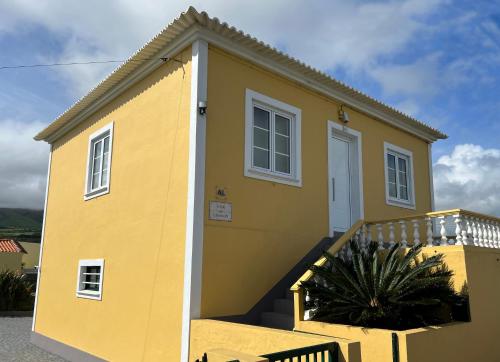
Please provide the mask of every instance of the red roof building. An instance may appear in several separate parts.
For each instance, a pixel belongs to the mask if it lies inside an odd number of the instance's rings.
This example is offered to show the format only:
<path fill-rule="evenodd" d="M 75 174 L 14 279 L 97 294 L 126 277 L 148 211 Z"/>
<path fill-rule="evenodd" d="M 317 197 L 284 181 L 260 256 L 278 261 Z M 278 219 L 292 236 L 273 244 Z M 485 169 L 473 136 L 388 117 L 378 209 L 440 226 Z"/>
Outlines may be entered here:
<path fill-rule="evenodd" d="M 0 239 L 0 253 L 27 253 L 25 249 L 21 246 L 21 244 L 16 241 L 12 239 Z"/>

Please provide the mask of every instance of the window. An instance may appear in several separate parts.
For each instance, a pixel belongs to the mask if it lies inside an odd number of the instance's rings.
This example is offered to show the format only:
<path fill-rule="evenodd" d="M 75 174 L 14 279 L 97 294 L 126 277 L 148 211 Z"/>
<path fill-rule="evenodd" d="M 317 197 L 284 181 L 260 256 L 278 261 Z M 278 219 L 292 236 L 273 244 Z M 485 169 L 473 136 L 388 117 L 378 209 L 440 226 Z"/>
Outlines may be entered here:
<path fill-rule="evenodd" d="M 385 143 L 384 147 L 385 151 L 385 159 L 386 197 L 387 204 L 404 207 L 414 208 L 415 206 L 413 191 L 414 187 L 413 176 L 413 168 L 412 153 L 409 151 L 393 145 Z"/>
<path fill-rule="evenodd" d="M 78 267 L 77 292 L 78 297 L 101 300 L 102 296 L 102 287 L 104 263 L 104 259 L 96 259 L 92 260 L 80 260 Z"/>
<path fill-rule="evenodd" d="M 246 136 L 245 159 L 245 176 L 297 186 L 301 186 L 300 141 L 300 131 L 301 113 L 300 109 L 247 89 L 246 96 Z"/>
<path fill-rule="evenodd" d="M 104 194 L 109 192 L 109 187 L 111 160 L 113 129 L 113 122 L 89 136 L 89 145 L 87 171 L 85 193 L 85 200 Z"/>

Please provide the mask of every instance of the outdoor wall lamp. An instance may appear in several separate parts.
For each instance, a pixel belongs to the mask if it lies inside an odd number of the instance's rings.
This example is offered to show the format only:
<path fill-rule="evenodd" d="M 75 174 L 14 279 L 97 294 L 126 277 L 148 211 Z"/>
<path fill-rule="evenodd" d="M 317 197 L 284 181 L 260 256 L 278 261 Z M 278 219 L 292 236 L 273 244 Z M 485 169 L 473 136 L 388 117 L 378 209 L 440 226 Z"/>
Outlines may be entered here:
<path fill-rule="evenodd" d="M 343 122 L 344 123 L 348 123 L 350 120 L 348 113 L 343 109 L 344 105 L 341 105 L 338 114 L 339 112 L 339 120 Z"/>

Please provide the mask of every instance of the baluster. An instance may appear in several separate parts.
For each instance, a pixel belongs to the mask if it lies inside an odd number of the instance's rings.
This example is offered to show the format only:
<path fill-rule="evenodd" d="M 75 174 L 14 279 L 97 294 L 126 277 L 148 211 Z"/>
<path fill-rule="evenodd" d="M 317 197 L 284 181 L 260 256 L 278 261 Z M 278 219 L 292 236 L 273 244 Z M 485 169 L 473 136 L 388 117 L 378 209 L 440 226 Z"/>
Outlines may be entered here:
<path fill-rule="evenodd" d="M 393 222 L 389 222 L 388 224 L 389 230 L 389 246 L 390 248 L 395 245 L 395 237 L 394 228 L 394 224 Z"/>
<path fill-rule="evenodd" d="M 380 250 L 384 249 L 384 241 L 382 224 L 376 224 L 377 232 L 378 249 Z"/>
<path fill-rule="evenodd" d="M 497 248 L 500 248 L 500 225 L 497 221 L 495 224 L 495 228 L 497 233 Z"/>
<path fill-rule="evenodd" d="M 477 219 L 473 218 L 475 219 L 472 219 L 472 228 L 473 242 L 474 246 L 479 246 L 478 228 L 478 226 Z"/>
<path fill-rule="evenodd" d="M 402 220 L 400 222 L 399 220 L 401 235 L 401 247 L 404 248 L 408 247 L 407 238 L 407 228 L 406 221 Z"/>
<path fill-rule="evenodd" d="M 469 217 L 465 216 L 466 226 L 466 234 L 467 244 L 465 244 L 465 241 L 463 237 L 462 243 L 463 241 L 464 245 L 474 245 L 473 240 L 472 232 L 471 221 Z"/>
<path fill-rule="evenodd" d="M 431 217 L 427 217 L 426 220 L 426 235 L 427 239 L 426 240 L 427 246 L 432 247 L 433 245 L 433 232 L 432 227 L 433 229 L 432 219 Z"/>
<path fill-rule="evenodd" d="M 462 219 L 461 219 L 459 214 L 453 216 L 454 218 L 454 222 L 456 226 L 455 231 L 456 239 L 455 244 L 458 245 L 463 245 L 462 230 Z"/>
<path fill-rule="evenodd" d="M 488 239 L 488 247 L 492 248 L 496 247 L 494 245 L 493 234 L 493 230 L 490 222 L 488 221 L 487 227 Z"/>
<path fill-rule="evenodd" d="M 420 240 L 419 225 L 419 221 L 418 219 L 414 219 L 413 221 L 412 219 L 413 229 L 413 245 L 417 245 L 420 244 Z"/>
<path fill-rule="evenodd" d="M 498 248 L 498 238 L 497 227 L 497 223 L 498 222 L 494 221 L 492 223 L 492 234 L 493 246 L 494 248 Z"/>
<path fill-rule="evenodd" d="M 363 252 L 367 250 L 366 245 L 366 226 L 367 225 L 363 224 L 360 231 L 360 241 L 361 251 L 363 251 Z"/>
<path fill-rule="evenodd" d="M 463 216 L 462 221 L 462 225 L 461 223 L 462 229 L 461 233 L 462 235 L 462 245 L 469 245 L 468 230 L 469 226 L 468 225 L 468 220 L 467 216 Z"/>
<path fill-rule="evenodd" d="M 482 220 L 478 219 L 477 220 L 478 240 L 478 244 L 480 247 L 484 247 L 484 240 L 483 225 Z"/>
<path fill-rule="evenodd" d="M 441 240 L 440 243 L 441 246 L 445 246 L 448 245 L 448 240 L 446 234 L 446 226 L 445 228 L 446 222 L 446 216 L 439 216 L 441 228 L 440 229 Z"/>
<path fill-rule="evenodd" d="M 367 240 L 367 246 L 371 245 L 372 241 L 372 234 L 371 225 L 369 224 L 367 225 L 366 226 L 367 237 L 366 242 Z"/>

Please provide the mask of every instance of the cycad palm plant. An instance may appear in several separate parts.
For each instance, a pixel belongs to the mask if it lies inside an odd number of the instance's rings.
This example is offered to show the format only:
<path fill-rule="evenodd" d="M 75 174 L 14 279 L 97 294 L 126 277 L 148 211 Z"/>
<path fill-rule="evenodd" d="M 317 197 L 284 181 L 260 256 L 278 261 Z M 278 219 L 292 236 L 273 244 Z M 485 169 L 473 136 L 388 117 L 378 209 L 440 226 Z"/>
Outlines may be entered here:
<path fill-rule="evenodd" d="M 324 255 L 327 261 L 323 266 L 312 266 L 314 277 L 302 285 L 308 297 L 304 307 L 310 311 L 311 319 L 337 323 L 379 328 L 404 329 L 452 321 L 451 309 L 458 297 L 451 283 L 452 273 L 443 262 L 443 254 L 437 254 L 430 257 L 420 257 L 421 245 L 414 246 L 405 254 L 397 243 L 385 255 L 377 250 L 377 244 L 373 243 L 363 252 L 356 242 L 350 242 L 352 257 L 344 258 L 336 257 L 326 251 Z"/>

